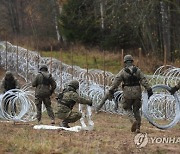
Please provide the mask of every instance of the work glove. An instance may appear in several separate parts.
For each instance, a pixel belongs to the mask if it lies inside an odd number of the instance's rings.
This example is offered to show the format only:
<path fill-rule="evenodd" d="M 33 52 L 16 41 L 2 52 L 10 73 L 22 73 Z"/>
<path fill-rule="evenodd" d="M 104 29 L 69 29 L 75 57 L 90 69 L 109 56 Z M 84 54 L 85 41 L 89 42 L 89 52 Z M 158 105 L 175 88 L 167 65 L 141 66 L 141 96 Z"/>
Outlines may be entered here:
<path fill-rule="evenodd" d="M 106 95 L 107 95 L 107 99 L 111 101 L 114 97 L 113 93 L 110 91 L 108 91 Z"/>
<path fill-rule="evenodd" d="M 173 87 L 168 91 L 172 94 L 170 95 L 174 95 L 174 93 L 179 89 L 175 86 Z"/>
<path fill-rule="evenodd" d="M 55 90 L 50 90 L 50 94 L 52 95 L 54 91 Z"/>
<path fill-rule="evenodd" d="M 153 94 L 152 87 L 151 89 L 150 87 L 147 91 L 148 95 L 148 100 Z"/>
<path fill-rule="evenodd" d="M 88 105 L 91 106 L 92 106 L 93 102 L 91 101 L 89 101 Z"/>

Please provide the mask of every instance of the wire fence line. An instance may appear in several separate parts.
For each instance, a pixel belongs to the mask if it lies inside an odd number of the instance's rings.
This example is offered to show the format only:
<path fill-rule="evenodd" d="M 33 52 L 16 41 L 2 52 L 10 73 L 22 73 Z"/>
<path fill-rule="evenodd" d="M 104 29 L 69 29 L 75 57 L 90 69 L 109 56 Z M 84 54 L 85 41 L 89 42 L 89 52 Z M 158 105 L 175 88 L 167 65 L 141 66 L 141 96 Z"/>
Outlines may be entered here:
<path fill-rule="evenodd" d="M 73 79 L 79 80 L 80 84 L 80 94 L 84 97 L 92 99 L 94 107 L 98 106 L 97 105 L 103 97 L 105 93 L 109 88 L 115 76 L 113 73 L 104 70 L 94 69 L 87 69 L 89 68 L 84 69 L 74 65 L 68 65 L 57 59 L 50 57 L 41 57 L 38 52 L 32 51 L 28 51 L 30 50 L 17 46 L 11 44 L 11 43 L 3 41 L 5 42 L 0 42 L 0 65 L 6 70 L 10 70 L 15 72 L 26 80 L 27 83 L 31 83 L 32 80 L 38 72 L 39 66 L 43 64 L 46 64 L 51 72 L 56 81 L 57 85 L 56 93 L 66 86 L 66 83 Z M 153 109 L 151 104 L 155 104 L 155 102 L 162 102 L 158 95 L 154 95 L 154 99 L 148 101 L 144 94 L 147 92 L 143 91 L 142 99 L 143 103 L 147 103 L 149 107 L 145 109 L 151 111 L 148 113 L 160 112 L 162 108 L 165 108 L 161 115 L 153 116 L 153 119 L 163 119 L 172 120 L 176 117 L 177 113 L 172 107 L 176 107 L 178 99 L 179 93 L 177 94 L 177 98 L 172 97 L 165 103 L 157 103 L 162 105 L 157 105 Z M 146 76 L 151 85 L 163 84 L 164 85 L 173 86 L 180 80 L 180 68 L 176 68 L 172 66 L 163 66 L 158 68 L 153 75 L 148 75 Z M 120 106 L 118 110 L 114 110 L 115 106 L 117 102 L 121 102 L 122 94 L 122 90 L 120 89 L 115 95 L 114 93 L 115 101 L 109 101 L 108 99 L 102 109 L 104 111 L 119 114 L 125 114 L 124 110 Z M 172 116 L 166 115 L 173 112 Z M 161 93 L 163 93 L 164 87 L 162 86 L 162 89 Z M 165 94 L 169 94 L 167 90 Z M 158 93 L 160 91 L 158 88 Z"/>

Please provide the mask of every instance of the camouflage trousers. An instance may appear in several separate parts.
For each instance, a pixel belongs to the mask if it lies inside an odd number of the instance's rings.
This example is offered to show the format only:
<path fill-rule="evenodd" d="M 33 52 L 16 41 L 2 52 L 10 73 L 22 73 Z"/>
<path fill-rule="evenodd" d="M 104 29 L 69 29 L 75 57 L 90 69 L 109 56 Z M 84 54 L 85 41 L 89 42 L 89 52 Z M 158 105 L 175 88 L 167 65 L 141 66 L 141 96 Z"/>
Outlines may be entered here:
<path fill-rule="evenodd" d="M 63 120 L 69 123 L 73 123 L 79 120 L 82 116 L 83 115 L 79 112 L 72 111 L 68 117 Z"/>
<path fill-rule="evenodd" d="M 131 120 L 132 116 L 131 118 L 132 115 L 135 119 L 138 125 L 138 128 L 140 128 L 141 124 L 141 117 L 140 110 L 142 103 L 141 104 L 141 99 L 139 98 L 137 99 L 124 99 L 124 101 L 122 105 L 123 105 L 124 111 L 125 109 L 128 113 L 129 111 L 129 115 L 128 115 Z"/>
<path fill-rule="evenodd" d="M 71 111 L 73 110 L 68 107 L 64 105 L 60 104 L 58 106 L 58 112 L 56 113 L 57 117 L 57 118 L 61 119 L 66 122 L 69 123 L 73 123 L 79 120 L 82 116 L 83 115 L 79 112 Z"/>
<path fill-rule="evenodd" d="M 49 117 L 52 119 L 50 120 L 54 120 L 55 118 L 52 107 L 51 106 L 51 101 L 49 97 L 47 98 L 37 98 L 36 97 L 35 102 L 37 109 L 37 116 L 36 116 L 38 121 L 42 120 L 41 119 L 42 113 L 42 104 L 43 102 L 45 106 Z"/>

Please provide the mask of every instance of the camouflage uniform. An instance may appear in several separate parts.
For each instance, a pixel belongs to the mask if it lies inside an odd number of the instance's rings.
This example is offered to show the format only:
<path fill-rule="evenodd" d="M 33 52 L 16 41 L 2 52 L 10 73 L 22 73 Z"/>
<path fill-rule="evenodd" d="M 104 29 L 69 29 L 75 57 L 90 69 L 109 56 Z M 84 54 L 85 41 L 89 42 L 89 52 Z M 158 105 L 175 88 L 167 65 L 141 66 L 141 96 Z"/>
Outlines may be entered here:
<path fill-rule="evenodd" d="M 19 89 L 20 88 L 19 83 L 17 80 L 10 71 L 7 71 L 4 78 L 3 78 L 1 87 L 3 92 L 4 93 L 5 93 L 9 90 L 14 89 Z M 4 109 L 7 113 L 8 110 L 9 102 L 3 105 L 5 105 L 4 108 Z M 14 104 L 14 109 L 13 109 L 15 113 L 16 111 L 16 104 Z"/>
<path fill-rule="evenodd" d="M 139 131 L 140 131 L 141 119 L 141 117 L 139 109 L 140 109 L 142 104 L 141 101 L 141 94 L 142 92 L 141 87 L 140 85 L 144 86 L 147 91 L 148 91 L 148 95 L 151 96 L 152 94 L 152 90 L 147 81 L 144 75 L 139 68 L 133 65 L 133 59 L 131 55 L 127 55 L 124 57 L 124 61 L 125 67 L 116 75 L 115 79 L 112 84 L 107 95 L 108 95 L 109 99 L 112 99 L 114 93 L 116 89 L 117 91 L 118 86 L 121 84 L 123 92 L 123 100 L 122 105 L 125 110 L 129 113 L 130 119 L 133 117 L 135 118 L 135 121 L 132 122 L 134 122 L 131 129 L 132 132 Z"/>
<path fill-rule="evenodd" d="M 1 86 L 3 93 L 7 92 L 9 90 L 14 89 L 18 89 L 19 88 L 19 84 L 17 80 L 10 71 L 7 71 L 5 76 L 2 81 L 2 85 Z"/>
<path fill-rule="evenodd" d="M 179 91 L 180 88 L 180 80 L 176 86 Z"/>
<path fill-rule="evenodd" d="M 42 103 L 43 102 L 47 110 L 47 112 L 52 121 L 52 124 L 54 124 L 54 119 L 55 119 L 53 111 L 51 106 L 51 102 L 50 97 L 54 91 L 56 87 L 56 83 L 51 74 L 49 72 L 48 74 L 48 69 L 46 65 L 41 66 L 41 67 L 39 72 L 33 81 L 32 84 L 33 87 L 36 87 L 35 92 L 35 102 L 37 109 L 37 119 L 39 123 L 41 121 L 41 117 Z"/>
<path fill-rule="evenodd" d="M 170 92 L 172 95 L 177 91 L 180 89 L 180 80 L 177 85 L 171 88 Z"/>
<path fill-rule="evenodd" d="M 79 87 L 79 82 L 75 80 L 73 80 L 68 84 L 67 88 L 64 89 L 62 93 L 60 93 L 57 99 L 58 101 L 58 112 L 56 113 L 58 118 L 63 120 L 60 126 L 69 128 L 68 122 L 69 123 L 73 123 L 80 119 L 82 115 L 80 112 L 71 111 L 76 103 L 91 105 L 90 106 L 92 105 L 92 101 L 84 99 L 85 98 L 80 97 L 78 93 L 76 91 Z"/>

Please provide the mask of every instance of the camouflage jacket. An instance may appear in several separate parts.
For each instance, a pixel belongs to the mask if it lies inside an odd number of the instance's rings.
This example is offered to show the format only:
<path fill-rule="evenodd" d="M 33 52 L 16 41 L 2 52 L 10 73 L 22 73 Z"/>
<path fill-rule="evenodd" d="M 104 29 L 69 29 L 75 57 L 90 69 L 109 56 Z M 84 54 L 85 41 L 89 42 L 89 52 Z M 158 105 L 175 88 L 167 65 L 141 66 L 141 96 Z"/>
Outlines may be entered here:
<path fill-rule="evenodd" d="M 115 79 L 112 84 L 112 85 L 109 90 L 110 93 L 114 93 L 114 92 L 118 87 L 120 85 L 122 86 L 123 94 L 125 99 L 136 99 L 141 97 L 141 91 L 142 93 L 141 86 L 141 85 L 144 86 L 145 89 L 150 89 L 150 87 L 144 75 L 141 70 L 137 67 L 133 65 L 131 65 L 124 68 L 116 75 Z"/>
<path fill-rule="evenodd" d="M 176 86 L 179 90 L 180 88 L 180 80 Z"/>
<path fill-rule="evenodd" d="M 14 89 L 19 89 L 20 87 L 18 80 L 16 78 L 8 79 L 8 80 L 5 78 L 3 78 L 1 86 L 1 88 L 3 92 L 4 93 L 9 90 Z"/>
<path fill-rule="evenodd" d="M 35 97 L 50 97 L 54 91 L 56 87 L 56 83 L 51 74 L 47 72 L 42 71 L 40 72 L 39 72 L 33 81 L 32 84 L 33 87 L 36 87 L 35 92 Z"/>
<path fill-rule="evenodd" d="M 67 117 L 68 117 L 71 112 L 73 108 L 76 103 L 91 105 L 92 105 L 92 101 L 86 99 L 80 96 L 79 95 L 74 89 L 73 91 L 73 88 L 68 87 L 68 91 L 67 89 L 64 90 L 62 99 L 60 100 L 58 100 L 58 112 L 55 114 L 58 114 L 58 117 L 62 119 L 66 118 Z"/>

